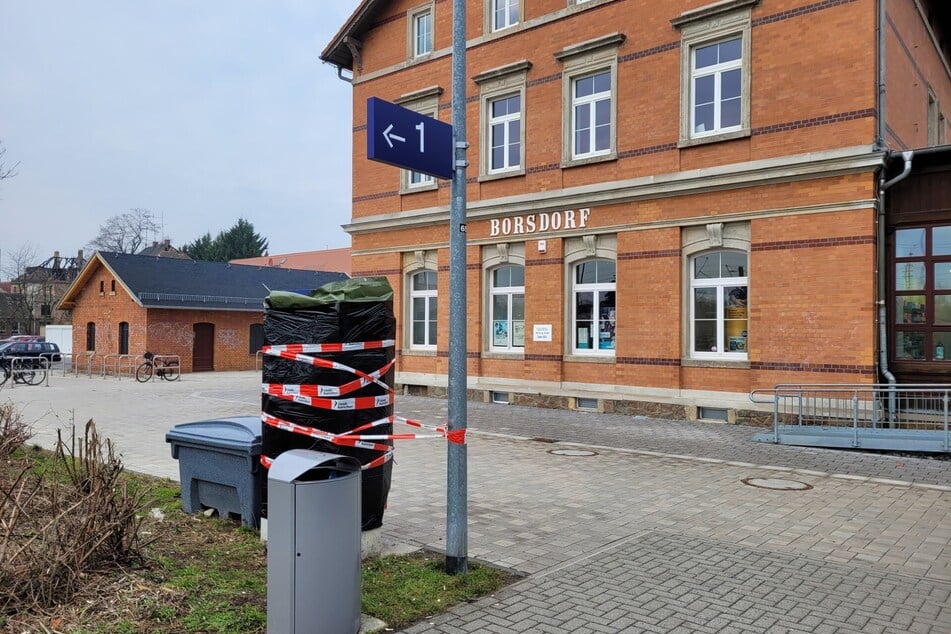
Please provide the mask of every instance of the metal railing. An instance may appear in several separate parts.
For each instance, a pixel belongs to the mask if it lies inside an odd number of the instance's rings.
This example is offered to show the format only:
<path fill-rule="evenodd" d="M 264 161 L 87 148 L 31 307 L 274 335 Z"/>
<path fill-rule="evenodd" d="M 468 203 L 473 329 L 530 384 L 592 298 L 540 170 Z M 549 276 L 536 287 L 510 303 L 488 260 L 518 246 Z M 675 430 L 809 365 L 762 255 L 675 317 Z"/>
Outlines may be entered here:
<path fill-rule="evenodd" d="M 780 443 L 783 433 L 836 434 L 842 436 L 844 432 L 851 432 L 852 447 L 867 445 L 863 440 L 877 434 L 879 438 L 887 437 L 898 439 L 898 450 L 915 432 L 927 433 L 939 439 L 944 451 L 951 451 L 951 437 L 949 433 L 949 419 L 951 415 L 951 386 L 940 384 L 785 384 L 752 391 L 749 398 L 755 403 L 771 403 L 773 407 L 773 442 Z"/>

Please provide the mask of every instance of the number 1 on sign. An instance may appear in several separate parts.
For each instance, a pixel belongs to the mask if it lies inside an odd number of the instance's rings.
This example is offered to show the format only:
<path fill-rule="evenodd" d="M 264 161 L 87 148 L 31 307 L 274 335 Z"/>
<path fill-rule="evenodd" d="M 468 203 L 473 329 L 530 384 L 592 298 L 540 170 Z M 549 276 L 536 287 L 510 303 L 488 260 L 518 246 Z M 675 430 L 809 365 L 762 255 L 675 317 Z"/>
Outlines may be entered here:
<path fill-rule="evenodd" d="M 424 122 L 420 121 L 414 128 L 419 131 L 420 151 L 422 153 L 424 153 Z"/>

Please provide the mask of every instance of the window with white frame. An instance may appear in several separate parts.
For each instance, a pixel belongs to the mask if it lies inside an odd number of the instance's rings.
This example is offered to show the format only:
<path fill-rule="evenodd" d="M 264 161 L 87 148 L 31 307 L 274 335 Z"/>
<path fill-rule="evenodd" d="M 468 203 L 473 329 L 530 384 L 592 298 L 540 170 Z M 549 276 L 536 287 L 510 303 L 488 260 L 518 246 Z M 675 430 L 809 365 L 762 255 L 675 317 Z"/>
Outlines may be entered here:
<path fill-rule="evenodd" d="M 508 265 L 495 268 L 491 272 L 490 301 L 490 348 L 494 351 L 522 351 L 524 347 L 525 330 L 524 323 L 525 296 L 524 267 L 516 265 Z"/>
<path fill-rule="evenodd" d="M 417 271 L 411 275 L 410 300 L 411 322 L 410 348 L 435 349 L 437 342 L 437 310 L 438 306 L 437 283 L 437 272 L 432 270 Z"/>
<path fill-rule="evenodd" d="M 564 64 L 563 85 L 563 140 L 562 167 L 617 158 L 616 149 L 617 57 L 618 49 L 627 37 L 623 34 L 614 33 L 568 47 L 555 53 L 555 57 Z"/>
<path fill-rule="evenodd" d="M 527 74 L 532 65 L 527 59 L 500 66 L 474 76 L 473 80 L 479 87 L 480 106 L 483 123 L 480 127 L 480 180 L 509 177 L 524 174 L 524 163 L 525 133 L 524 120 Z"/>
<path fill-rule="evenodd" d="M 408 12 L 409 28 L 409 46 L 411 58 L 418 58 L 427 56 L 433 52 L 433 4 L 428 4 Z"/>
<path fill-rule="evenodd" d="M 746 359 L 748 347 L 748 257 L 746 252 L 730 250 L 718 250 L 697 254 L 691 258 L 690 285 L 691 290 L 690 307 L 690 328 L 691 356 L 698 358 Z"/>
<path fill-rule="evenodd" d="M 515 94 L 494 99 L 489 102 L 489 149 L 489 173 L 493 173 L 518 169 L 521 165 L 522 114 L 521 109 L 521 94 Z"/>
<path fill-rule="evenodd" d="M 426 116 L 438 119 L 438 100 L 443 91 L 440 86 L 432 86 L 410 93 L 404 94 L 395 100 L 396 104 Z M 400 170 L 400 182 L 401 194 L 413 193 L 437 188 L 437 182 L 434 176 L 410 170 Z"/>
<path fill-rule="evenodd" d="M 687 12 L 671 21 L 681 32 L 681 147 L 696 144 L 742 137 L 750 135 L 750 61 L 751 9 L 760 0 L 737 0 L 733 2 L 710 5 Z"/>
<path fill-rule="evenodd" d="M 616 347 L 616 264 L 613 260 L 601 259 L 593 259 L 580 262 L 574 266 L 573 275 L 572 297 L 573 351 L 577 354 L 613 354 Z"/>
<path fill-rule="evenodd" d="M 491 31 L 499 31 L 513 26 L 519 23 L 519 8 L 520 0 L 490 0 L 491 10 Z"/>
<path fill-rule="evenodd" d="M 612 105 L 611 74 L 609 69 L 596 74 L 573 79 L 572 86 L 572 158 L 584 158 L 608 153 L 611 149 Z"/>
<path fill-rule="evenodd" d="M 741 126 L 742 82 L 742 38 L 737 37 L 709 44 L 692 49 L 691 129 L 694 136 L 708 135 L 739 130 Z"/>

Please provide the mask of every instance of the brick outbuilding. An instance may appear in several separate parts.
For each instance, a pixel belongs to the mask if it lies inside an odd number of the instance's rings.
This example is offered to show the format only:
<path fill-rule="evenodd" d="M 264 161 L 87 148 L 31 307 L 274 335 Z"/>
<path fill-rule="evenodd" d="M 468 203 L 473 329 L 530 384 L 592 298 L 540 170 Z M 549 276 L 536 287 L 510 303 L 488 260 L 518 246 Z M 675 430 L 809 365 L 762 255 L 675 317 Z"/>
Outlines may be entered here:
<path fill-rule="evenodd" d="M 243 265 L 163 257 L 97 252 L 88 262 L 61 301 L 60 308 L 72 310 L 74 363 L 81 365 L 92 362 L 97 369 L 105 362 L 106 367 L 117 367 L 120 355 L 140 355 L 147 351 L 162 355 L 179 355 L 183 372 L 241 370 L 254 369 L 257 353 L 263 343 L 264 298 L 273 290 L 309 291 L 330 282 L 347 279 L 342 273 Z"/>

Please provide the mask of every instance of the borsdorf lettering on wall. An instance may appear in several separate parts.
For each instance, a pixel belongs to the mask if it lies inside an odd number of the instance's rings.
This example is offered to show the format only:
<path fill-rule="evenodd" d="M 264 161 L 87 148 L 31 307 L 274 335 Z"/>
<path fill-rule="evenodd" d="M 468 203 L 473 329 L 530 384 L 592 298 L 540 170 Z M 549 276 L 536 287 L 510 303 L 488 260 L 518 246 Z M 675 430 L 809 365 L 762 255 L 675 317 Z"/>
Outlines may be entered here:
<path fill-rule="evenodd" d="M 490 220 L 490 237 L 531 234 L 539 232 L 567 230 L 585 228 L 590 214 L 589 207 L 576 210 L 570 210 L 529 214 Z"/>

